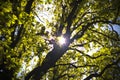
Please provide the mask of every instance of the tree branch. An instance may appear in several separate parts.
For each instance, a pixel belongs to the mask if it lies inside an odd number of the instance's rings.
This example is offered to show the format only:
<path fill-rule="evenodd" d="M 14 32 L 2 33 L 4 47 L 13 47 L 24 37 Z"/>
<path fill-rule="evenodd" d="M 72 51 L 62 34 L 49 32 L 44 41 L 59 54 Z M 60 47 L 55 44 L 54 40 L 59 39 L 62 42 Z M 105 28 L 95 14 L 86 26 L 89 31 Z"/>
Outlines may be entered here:
<path fill-rule="evenodd" d="M 85 43 L 77 44 L 70 47 L 82 47 L 87 44 L 91 42 L 87 42 Z"/>
<path fill-rule="evenodd" d="M 68 35 L 70 38 L 70 28 L 74 19 L 75 19 L 77 14 L 76 13 L 77 10 L 79 5 L 82 1 L 83 0 L 75 0 L 71 3 L 73 7 L 71 11 L 65 21 L 67 22 L 67 26 L 65 35 Z"/>
<path fill-rule="evenodd" d="M 97 43 L 103 47 L 106 46 L 97 40 L 99 39 L 97 37 L 94 39 L 92 39 L 92 42 L 96 42 Z"/>
<path fill-rule="evenodd" d="M 99 32 L 95 30 L 89 29 L 90 30 L 97 33 L 102 35 L 108 38 L 113 40 L 118 41 L 118 39 L 113 38 L 103 33 Z"/>
<path fill-rule="evenodd" d="M 53 67 L 58 60 L 58 59 L 62 58 L 61 57 L 68 49 L 69 44 L 60 48 L 59 45 L 55 44 L 57 45 L 53 47 L 55 48 L 47 54 L 47 55 L 43 61 L 41 65 L 42 66 L 39 66 L 34 69 L 29 73 L 28 74 L 25 78 L 25 80 L 29 80 L 31 77 L 35 80 L 37 80 L 41 79 L 43 75 L 47 72 L 49 68 Z"/>
<path fill-rule="evenodd" d="M 106 54 L 101 54 L 98 56 L 94 57 L 84 53 L 84 52 L 81 51 L 77 49 L 73 48 L 69 48 L 69 50 L 74 50 L 80 53 L 84 56 L 88 57 L 92 59 L 94 59 L 104 56 L 108 55 Z"/>
<path fill-rule="evenodd" d="M 120 8 L 120 4 L 117 9 L 117 11 L 115 15 L 115 18 L 114 18 L 113 22 L 117 22 L 118 16 L 119 18 Z"/>
<path fill-rule="evenodd" d="M 99 73 L 90 74 L 89 76 L 84 79 L 85 80 L 89 80 L 93 78 L 94 77 L 98 77 L 102 76 L 102 75 L 106 70 L 110 68 L 114 65 L 117 65 L 119 63 L 120 59 L 120 58 L 115 62 L 114 62 L 111 64 L 106 65 L 103 70 Z"/>
<path fill-rule="evenodd" d="M 57 36 L 61 36 L 62 34 L 62 32 L 64 28 L 64 24 L 62 24 L 66 21 L 64 19 L 66 15 L 65 14 L 65 10 L 66 6 L 64 5 L 62 5 L 62 14 L 61 12 L 62 15 L 60 19 L 60 25 L 57 31 Z M 57 28 L 56 27 L 56 29 L 57 29 Z"/>
<path fill-rule="evenodd" d="M 95 22 L 91 23 L 89 23 L 85 26 L 82 26 L 82 27 L 81 31 L 76 33 L 77 34 L 73 36 L 70 41 L 71 43 L 76 39 L 81 38 L 87 30 L 89 26 L 90 27 L 93 23 Z"/>
<path fill-rule="evenodd" d="M 61 72 L 60 76 L 59 76 L 54 80 L 57 80 L 65 76 L 67 76 L 62 73 L 68 70 L 68 69 L 75 68 L 79 68 L 92 67 L 99 67 L 96 65 L 91 65 L 87 64 L 79 66 L 78 66 L 74 64 L 78 62 L 74 62 L 72 63 L 61 64 L 57 64 L 53 67 L 62 66 L 68 66 L 68 68 L 67 68 L 62 72 Z M 73 77 L 73 73 L 71 76 L 71 77 Z M 62 76 L 62 74 L 63 74 L 63 75 Z M 70 77 L 70 76 L 69 76 L 69 77 Z"/>
<path fill-rule="evenodd" d="M 24 24 L 20 25 L 19 26 L 20 28 L 16 31 L 15 30 L 11 33 L 11 37 L 12 39 L 11 38 L 12 42 L 10 45 L 11 48 L 14 48 L 20 40 L 23 29 Z M 31 10 L 31 7 L 34 0 L 29 0 L 26 5 L 25 8 L 25 12 L 29 14 Z M 17 22 L 12 26 L 16 28 L 17 25 L 18 27 L 18 24 Z M 15 33 L 15 32 L 19 32 L 18 33 L 16 36 Z M 12 3 L 14 4 L 13 0 Z M 15 7 L 16 7 L 16 6 L 15 5 Z M 14 8 L 14 7 L 13 6 L 13 8 Z"/>
<path fill-rule="evenodd" d="M 110 24 L 109 24 L 113 32 L 115 32 L 117 38 L 119 39 L 119 35 L 117 31 L 115 31 L 113 27 L 116 27 L 114 25 Z"/>
<path fill-rule="evenodd" d="M 89 14 L 93 15 L 92 14 L 96 12 L 86 12 L 88 11 L 84 12 L 85 13 L 81 14 L 82 15 L 74 25 L 75 26 L 72 30 L 74 31 L 76 29 L 85 22 L 80 21 L 87 15 Z"/>
<path fill-rule="evenodd" d="M 87 64 L 79 66 L 78 66 L 74 64 L 78 62 L 73 62 L 75 63 L 71 63 L 61 64 L 57 64 L 52 67 L 63 66 L 68 66 L 69 65 L 71 67 L 77 68 L 90 67 L 99 67 L 96 65 L 91 65 Z"/>
<path fill-rule="evenodd" d="M 77 34 L 73 36 L 70 42 L 72 43 L 75 39 L 81 38 L 88 29 L 88 28 L 94 24 L 99 23 L 101 23 L 110 24 L 108 23 L 120 25 L 120 23 L 113 22 L 106 20 L 96 20 L 92 22 L 90 22 L 87 24 L 82 26 L 82 29 L 77 33 L 75 33 Z M 94 17 L 93 19 L 95 19 Z"/>
<path fill-rule="evenodd" d="M 12 40 L 11 38 L 12 42 L 10 45 L 11 48 L 14 48 L 20 40 L 21 39 L 21 35 L 23 30 L 23 26 L 22 24 L 18 31 L 17 31 L 12 32 L 11 36 L 12 34 Z M 17 36 L 15 36 L 15 32 L 19 32 L 17 34 Z"/>
<path fill-rule="evenodd" d="M 29 14 L 30 14 L 31 9 L 32 5 L 32 3 L 35 1 L 33 0 L 29 0 L 26 5 L 25 8 L 25 12 Z"/>

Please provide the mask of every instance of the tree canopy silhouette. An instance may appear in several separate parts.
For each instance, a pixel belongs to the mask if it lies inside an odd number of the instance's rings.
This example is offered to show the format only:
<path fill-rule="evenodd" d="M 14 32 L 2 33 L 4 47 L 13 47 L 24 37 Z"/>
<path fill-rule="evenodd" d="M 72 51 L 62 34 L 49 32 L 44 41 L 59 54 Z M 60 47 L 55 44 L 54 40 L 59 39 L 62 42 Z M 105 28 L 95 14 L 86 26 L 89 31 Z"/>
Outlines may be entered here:
<path fill-rule="evenodd" d="M 48 0 L 44 1 L 40 0 L 6 0 L 4 1 L 0 1 L 0 58 L 0 80 L 21 80 L 22 78 L 26 80 L 38 80 L 42 79 L 57 80 L 65 80 L 67 79 L 74 80 L 78 79 L 83 80 L 88 80 L 92 79 L 99 80 L 111 80 L 109 79 L 119 80 L 120 78 L 120 31 L 115 29 L 120 29 L 120 0 L 106 0 L 102 1 L 98 0 Z M 61 39 L 63 43 L 61 43 L 60 39 Z M 47 16 L 47 18 L 44 17 Z M 51 20 L 50 18 L 51 15 Z"/>

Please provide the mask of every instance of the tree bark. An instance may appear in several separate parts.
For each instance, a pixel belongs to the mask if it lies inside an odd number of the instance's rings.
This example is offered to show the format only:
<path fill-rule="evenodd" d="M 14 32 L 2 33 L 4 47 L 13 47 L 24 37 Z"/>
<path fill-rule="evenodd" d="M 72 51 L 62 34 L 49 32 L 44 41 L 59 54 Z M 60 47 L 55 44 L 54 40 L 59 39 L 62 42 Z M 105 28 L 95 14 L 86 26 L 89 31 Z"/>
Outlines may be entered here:
<path fill-rule="evenodd" d="M 59 58 L 63 56 L 63 55 L 68 49 L 69 44 L 66 45 L 61 47 L 59 45 L 55 45 L 53 50 L 48 53 L 43 62 L 41 65 L 42 66 L 39 66 L 32 70 L 25 78 L 25 80 L 29 80 L 31 78 L 34 80 L 38 80 L 42 79 L 42 77 L 48 70 L 49 69 L 55 65 L 55 63 L 59 60 L 57 59 L 61 59 Z"/>
<path fill-rule="evenodd" d="M 70 27 L 72 24 L 73 17 L 75 17 L 75 13 L 79 4 L 83 1 L 81 0 L 75 0 L 71 3 L 73 4 L 73 8 L 69 15 L 68 16 L 66 20 L 67 24 L 68 22 L 67 26 L 67 30 L 65 34 L 64 35 L 66 39 L 67 40 L 65 45 L 60 46 L 56 44 L 54 44 L 54 49 L 48 53 L 43 62 L 41 65 L 42 66 L 39 66 L 34 69 L 29 73 L 28 74 L 25 78 L 25 80 L 29 80 L 31 78 L 34 80 L 40 80 L 42 77 L 48 70 L 49 69 L 54 66 L 57 61 L 62 57 L 64 53 L 68 50 L 68 46 L 70 45 Z M 61 31 L 60 33 L 62 34 Z"/>

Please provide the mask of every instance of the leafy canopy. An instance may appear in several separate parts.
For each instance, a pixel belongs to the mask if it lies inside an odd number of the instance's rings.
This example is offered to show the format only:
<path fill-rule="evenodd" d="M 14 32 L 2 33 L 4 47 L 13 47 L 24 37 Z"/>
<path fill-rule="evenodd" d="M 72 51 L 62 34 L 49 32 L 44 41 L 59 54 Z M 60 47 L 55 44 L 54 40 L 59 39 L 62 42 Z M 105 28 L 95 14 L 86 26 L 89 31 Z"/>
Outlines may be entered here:
<path fill-rule="evenodd" d="M 111 79 L 118 80 L 120 77 L 120 33 L 116 30 L 120 25 L 120 9 L 119 0 L 106 0 L 102 1 L 98 0 L 43 0 L 45 1 L 39 0 L 6 0 L 4 1 L 0 1 L 0 58 L 0 80 L 20 80 L 25 77 L 25 80 L 29 80 L 31 79 L 35 80 L 39 80 L 40 78 L 54 80 L 64 80 L 68 79 L 72 80 L 81 79 L 88 80 L 92 79 L 99 80 L 109 80 Z M 61 36 L 65 38 L 64 44 L 60 44 L 59 40 Z"/>

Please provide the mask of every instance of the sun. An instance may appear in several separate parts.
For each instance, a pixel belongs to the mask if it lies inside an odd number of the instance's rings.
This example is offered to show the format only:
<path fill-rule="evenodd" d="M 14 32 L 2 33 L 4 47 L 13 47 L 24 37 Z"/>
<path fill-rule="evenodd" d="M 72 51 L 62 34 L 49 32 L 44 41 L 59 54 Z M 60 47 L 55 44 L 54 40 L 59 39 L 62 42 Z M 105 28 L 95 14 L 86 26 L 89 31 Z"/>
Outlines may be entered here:
<path fill-rule="evenodd" d="M 66 39 L 62 36 L 58 37 L 58 42 L 61 46 L 62 45 L 66 43 Z"/>

